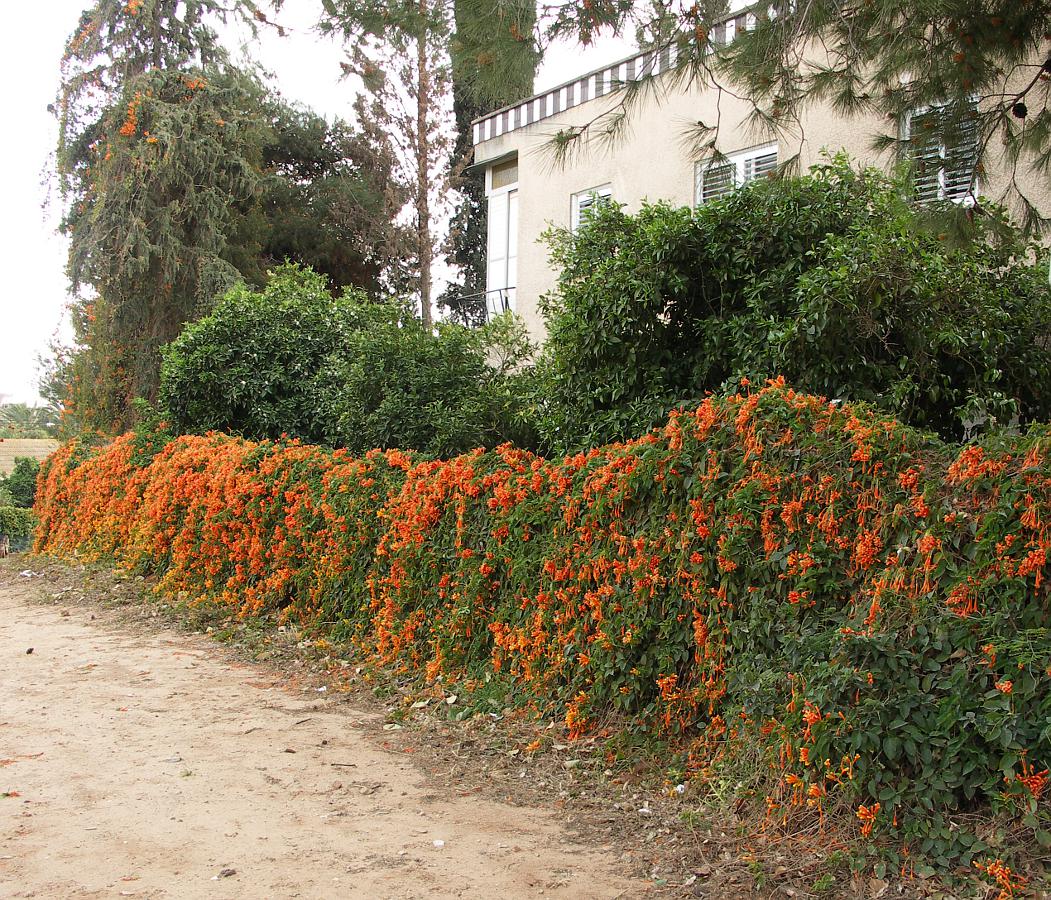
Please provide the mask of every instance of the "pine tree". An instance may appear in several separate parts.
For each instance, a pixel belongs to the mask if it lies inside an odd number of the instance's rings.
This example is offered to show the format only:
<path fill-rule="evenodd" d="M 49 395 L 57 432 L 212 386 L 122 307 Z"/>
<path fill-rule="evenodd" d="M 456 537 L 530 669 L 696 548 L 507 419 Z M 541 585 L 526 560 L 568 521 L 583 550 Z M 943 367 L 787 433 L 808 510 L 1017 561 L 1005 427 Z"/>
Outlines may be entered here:
<path fill-rule="evenodd" d="M 157 382 L 160 347 L 172 339 L 184 323 L 208 307 L 214 297 L 239 280 L 240 274 L 230 259 L 228 236 L 252 205 L 260 183 L 259 154 L 264 123 L 257 111 L 259 86 L 250 79 L 216 69 L 151 71 L 131 79 L 120 102 L 104 111 L 87 151 L 79 190 L 62 224 L 70 240 L 69 275 L 75 287 L 88 289 L 83 301 L 73 307 L 73 326 L 79 342 L 90 351 L 79 358 L 73 381 L 78 393 L 76 403 L 90 425 L 99 428 L 128 426 L 135 397 L 153 398 Z"/>
<path fill-rule="evenodd" d="M 262 112 L 267 124 L 261 155 L 262 179 L 256 202 L 236 232 L 229 237 L 231 260 L 248 282 L 262 286 L 268 270 L 290 259 L 327 276 L 334 290 L 353 285 L 376 297 L 403 293 L 410 276 L 403 258 L 411 249 L 410 231 L 396 220 L 407 199 L 406 186 L 395 176 L 396 162 L 393 148 L 380 124 L 371 119 L 363 102 L 356 103 L 354 127 L 339 118 L 330 123 L 311 110 L 270 95 L 264 100 Z"/>
<path fill-rule="evenodd" d="M 72 397 L 85 426 L 106 429 L 124 427 L 132 418 L 131 401 L 137 396 L 151 397 L 156 387 L 158 350 L 210 295 L 230 284 L 237 272 L 223 257 L 224 237 L 238 206 L 249 201 L 257 183 L 249 148 L 257 145 L 258 118 L 242 114 L 260 92 L 254 81 L 231 72 L 213 27 L 233 12 L 250 16 L 254 4 L 214 0 L 99 0 L 84 12 L 62 59 L 60 91 L 55 106 L 60 128 L 56 164 L 64 210 L 60 228 L 70 240 L 68 273 L 73 290 L 83 297 L 71 310 L 75 334 L 85 353 L 75 354 L 66 368 Z"/>
<path fill-rule="evenodd" d="M 349 59 L 343 64 L 345 75 L 359 77 L 373 98 L 368 112 L 387 129 L 397 152 L 403 179 L 408 185 L 415 235 L 413 264 L 416 274 L 422 323 L 429 329 L 432 324 L 432 267 L 441 246 L 435 225 L 447 200 L 445 164 L 450 144 L 448 129 L 444 127 L 442 102 L 449 85 L 450 73 L 447 46 L 451 26 L 448 8 L 442 0 L 415 0 L 405 3 L 382 0 L 323 0 L 321 31 L 340 35 L 346 44 Z"/>

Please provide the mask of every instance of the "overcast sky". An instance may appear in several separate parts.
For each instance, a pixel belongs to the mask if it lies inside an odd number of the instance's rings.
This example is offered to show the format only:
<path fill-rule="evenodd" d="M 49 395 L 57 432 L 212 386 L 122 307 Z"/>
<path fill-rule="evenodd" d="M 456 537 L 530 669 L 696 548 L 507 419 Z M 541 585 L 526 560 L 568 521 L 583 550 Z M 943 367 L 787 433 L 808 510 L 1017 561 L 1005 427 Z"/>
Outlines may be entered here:
<path fill-rule="evenodd" d="M 56 124 L 46 107 L 55 97 L 60 59 L 64 43 L 90 0 L 48 0 L 44 3 L 6 4 L 5 25 L 0 36 L 0 72 L 5 85 L 6 135 L 1 152 L 5 175 L 2 202 L 3 299 L 0 303 L 0 398 L 9 402 L 39 403 L 37 389 L 38 361 L 54 337 L 68 341 L 69 331 L 64 312 L 67 300 L 64 241 L 55 233 L 57 208 L 48 210 L 48 172 L 56 137 Z M 279 20 L 290 29 L 287 38 L 267 37 L 248 51 L 274 75 L 276 83 L 287 98 L 302 101 L 329 118 L 348 114 L 352 101 L 347 84 L 339 82 L 341 48 L 311 32 L 321 0 L 289 0 Z M 554 47 L 538 75 L 537 90 L 542 90 L 630 53 L 624 41 L 609 41 L 584 51 L 576 47 Z"/>

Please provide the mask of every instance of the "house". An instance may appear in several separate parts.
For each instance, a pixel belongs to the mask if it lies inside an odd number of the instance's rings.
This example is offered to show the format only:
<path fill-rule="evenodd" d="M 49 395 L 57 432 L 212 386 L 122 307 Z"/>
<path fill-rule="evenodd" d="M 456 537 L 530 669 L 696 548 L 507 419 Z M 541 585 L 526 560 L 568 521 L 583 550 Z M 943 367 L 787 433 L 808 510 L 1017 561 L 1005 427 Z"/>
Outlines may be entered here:
<path fill-rule="evenodd" d="M 661 87 L 662 74 L 674 67 L 673 47 L 661 53 L 641 52 L 479 118 L 473 124 L 475 166 L 484 168 L 488 203 L 487 302 L 490 313 L 510 308 L 522 318 L 535 338 L 543 340 L 545 328 L 538 309 L 538 298 L 555 287 L 557 275 L 548 262 L 548 248 L 539 236 L 552 225 L 575 228 L 585 208 L 611 198 L 634 212 L 645 201 L 663 200 L 679 205 L 701 204 L 774 169 L 787 158 L 797 156 L 800 172 L 817 162 L 824 150 L 844 150 L 863 163 L 888 166 L 895 160 L 877 158 L 871 147 L 872 136 L 885 128 L 884 122 L 846 118 L 827 107 L 811 106 L 803 113 L 801 137 L 785 144 L 757 137 L 750 126 L 748 102 L 712 88 Z M 959 146 L 943 147 L 936 140 L 909 144 L 923 163 L 917 167 L 916 189 L 919 200 L 964 200 L 970 192 L 978 135 L 961 135 Z M 633 107 L 625 132 L 613 142 L 583 139 L 581 148 L 559 163 L 553 155 L 552 138 L 567 129 L 578 129 L 620 105 L 622 86 L 648 73 L 657 76 L 658 90 L 646 92 Z M 716 145 L 723 159 L 698 162 L 684 145 L 683 137 L 690 123 L 720 121 Z M 1051 210 L 1051 185 L 1035 173 L 1020 175 L 1029 196 L 1046 216 Z M 1008 173 L 991 166 L 974 192 L 998 197 L 1010 180 Z M 739 30 L 754 26 L 754 17 L 743 11 L 718 25 L 716 39 L 729 42 Z M 901 126 L 906 135 L 939 110 L 917 110 Z"/>

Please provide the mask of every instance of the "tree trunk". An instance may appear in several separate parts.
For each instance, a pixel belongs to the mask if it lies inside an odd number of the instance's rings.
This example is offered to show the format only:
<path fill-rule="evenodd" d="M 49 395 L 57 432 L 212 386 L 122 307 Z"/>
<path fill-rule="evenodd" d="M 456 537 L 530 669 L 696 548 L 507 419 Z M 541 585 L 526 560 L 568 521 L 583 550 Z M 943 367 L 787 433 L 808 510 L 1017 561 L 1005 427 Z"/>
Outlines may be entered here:
<path fill-rule="evenodd" d="M 152 35 L 152 56 L 153 68 L 158 69 L 162 69 L 161 40 L 161 21 L 162 11 L 159 3 L 154 6 L 154 12 L 151 29 Z"/>
<path fill-rule="evenodd" d="M 420 33 L 417 39 L 418 56 L 417 87 L 417 179 L 416 200 L 418 257 L 420 270 L 421 321 L 425 329 L 430 330 L 432 326 L 431 299 L 431 267 L 433 259 L 433 250 L 429 214 L 429 177 L 430 147 L 428 127 L 429 112 L 432 99 L 430 79 L 427 64 L 427 21 L 428 13 L 427 0 L 419 0 L 419 9 L 421 21 Z"/>

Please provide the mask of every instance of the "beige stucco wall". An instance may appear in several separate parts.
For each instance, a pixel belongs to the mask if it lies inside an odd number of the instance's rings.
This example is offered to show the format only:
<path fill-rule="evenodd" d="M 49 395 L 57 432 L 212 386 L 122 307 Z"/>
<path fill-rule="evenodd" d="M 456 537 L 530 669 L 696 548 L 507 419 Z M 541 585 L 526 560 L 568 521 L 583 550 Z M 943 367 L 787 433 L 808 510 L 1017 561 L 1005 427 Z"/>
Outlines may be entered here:
<path fill-rule="evenodd" d="M 570 226 L 572 194 L 608 183 L 612 185 L 612 198 L 634 212 L 646 201 L 664 200 L 683 205 L 694 204 L 694 162 L 683 140 L 691 122 L 720 120 L 718 149 L 727 154 L 772 142 L 770 138 L 749 128 L 747 103 L 711 89 L 649 93 L 635 105 L 626 133 L 610 148 L 595 139 L 575 153 L 568 162 L 560 166 L 552 158 L 549 141 L 562 128 L 586 123 L 621 99 L 615 92 L 475 146 L 476 161 L 483 162 L 517 150 L 519 162 L 519 248 L 516 310 L 537 340 L 544 338 L 544 325 L 537 308 L 538 297 L 554 288 L 557 276 L 548 262 L 548 248 L 538 237 L 551 225 Z M 844 118 L 823 107 L 811 107 L 802 119 L 801 137 L 777 140 L 780 162 L 798 154 L 801 171 L 818 161 L 823 149 L 844 149 L 861 162 L 888 167 L 894 162 L 890 156 L 877 156 L 871 148 L 872 136 L 881 130 L 892 134 L 895 124 L 874 119 Z M 1044 178 L 1029 174 L 1019 180 L 1043 213 L 1051 212 L 1051 187 Z M 980 186 L 981 194 L 1000 198 L 1009 181 L 1004 172 L 992 164 Z"/>

